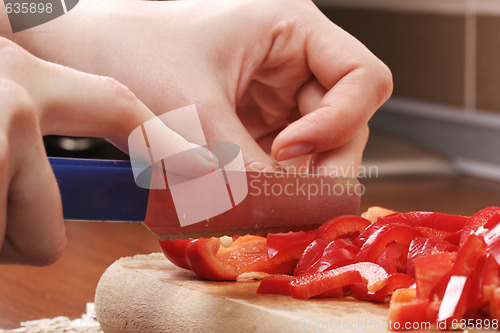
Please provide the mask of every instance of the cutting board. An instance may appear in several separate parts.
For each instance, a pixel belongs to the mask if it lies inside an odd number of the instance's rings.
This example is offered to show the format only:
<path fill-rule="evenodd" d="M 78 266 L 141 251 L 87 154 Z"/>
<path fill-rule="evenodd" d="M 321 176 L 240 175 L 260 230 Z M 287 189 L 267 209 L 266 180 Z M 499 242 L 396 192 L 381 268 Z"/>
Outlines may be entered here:
<path fill-rule="evenodd" d="M 255 332 L 387 332 L 387 321 L 388 305 L 355 300 L 349 297 L 334 299 L 297 300 L 289 296 L 256 294 L 258 282 L 241 283 L 235 282 L 210 282 L 199 279 L 190 271 L 179 268 L 173 265 L 160 253 L 122 258 L 111 265 L 102 276 L 97 287 L 95 299 L 97 317 L 105 333 L 120 332 Z"/>

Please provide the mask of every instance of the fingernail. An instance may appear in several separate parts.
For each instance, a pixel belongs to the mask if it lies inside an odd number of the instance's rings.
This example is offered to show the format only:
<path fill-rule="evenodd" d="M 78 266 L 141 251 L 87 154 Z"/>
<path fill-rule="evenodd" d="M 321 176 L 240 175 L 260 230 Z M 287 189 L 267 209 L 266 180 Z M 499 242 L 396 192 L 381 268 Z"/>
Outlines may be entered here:
<path fill-rule="evenodd" d="M 298 143 L 287 146 L 283 148 L 278 152 L 277 156 L 277 160 L 279 161 L 291 159 L 300 156 L 308 154 L 313 151 L 313 145 L 310 143 L 305 142 L 301 143 Z"/>

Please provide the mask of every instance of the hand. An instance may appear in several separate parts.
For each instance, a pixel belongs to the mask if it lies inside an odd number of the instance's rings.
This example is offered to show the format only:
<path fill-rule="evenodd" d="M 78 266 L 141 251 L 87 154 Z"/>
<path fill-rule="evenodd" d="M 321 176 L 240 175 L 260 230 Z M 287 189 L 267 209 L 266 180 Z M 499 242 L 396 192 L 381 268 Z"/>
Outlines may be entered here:
<path fill-rule="evenodd" d="M 31 33 L 18 35 L 38 54 L 85 71 L 111 76 L 123 82 L 157 114 L 193 103 L 197 106 L 208 141 L 230 141 L 241 145 L 247 167 L 263 169 L 277 166 L 275 160 L 281 161 L 304 155 L 313 155 L 314 171 L 333 173 L 343 169 L 354 176 L 368 136 L 367 121 L 392 92 L 392 78 L 389 69 L 358 41 L 331 22 L 309 0 L 268 0 L 170 1 L 82 1 L 70 13 L 42 27 L 59 33 L 42 35 Z M 303 159 L 293 165 L 297 167 L 307 161 Z"/>
<path fill-rule="evenodd" d="M 106 137 L 121 147 L 126 147 L 129 133 L 135 128 L 155 116 L 128 89 L 113 79 L 87 74 L 40 60 L 12 42 L 0 37 L 0 234 L 0 262 L 44 265 L 52 262 L 60 256 L 66 241 L 59 190 L 43 146 L 42 135 L 51 134 Z M 192 148 L 189 144 L 165 127 L 158 129 L 157 134 L 168 140 L 171 153 Z M 196 165 L 198 160 L 194 158 L 191 164 Z"/>

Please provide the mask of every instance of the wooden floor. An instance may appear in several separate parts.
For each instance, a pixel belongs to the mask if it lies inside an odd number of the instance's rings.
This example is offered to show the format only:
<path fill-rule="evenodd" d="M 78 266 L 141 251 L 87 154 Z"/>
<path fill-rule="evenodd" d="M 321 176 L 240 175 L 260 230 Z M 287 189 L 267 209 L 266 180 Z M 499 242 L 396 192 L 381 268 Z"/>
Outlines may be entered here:
<path fill-rule="evenodd" d="M 29 320 L 63 315 L 72 318 L 80 317 L 85 311 L 85 303 L 93 301 L 94 291 L 100 276 L 111 263 L 120 257 L 141 253 L 160 251 L 155 237 L 141 225 L 100 223 L 67 222 L 68 246 L 62 258 L 54 265 L 47 267 L 0 266 L 0 328 L 7 329 L 19 327 L 19 322 Z M 385 178 L 370 180 L 362 180 L 366 191 L 362 201 L 362 209 L 375 205 L 384 206 L 399 211 L 426 210 L 469 215 L 486 206 L 500 205 L 500 183 L 461 177 L 442 178 Z"/>

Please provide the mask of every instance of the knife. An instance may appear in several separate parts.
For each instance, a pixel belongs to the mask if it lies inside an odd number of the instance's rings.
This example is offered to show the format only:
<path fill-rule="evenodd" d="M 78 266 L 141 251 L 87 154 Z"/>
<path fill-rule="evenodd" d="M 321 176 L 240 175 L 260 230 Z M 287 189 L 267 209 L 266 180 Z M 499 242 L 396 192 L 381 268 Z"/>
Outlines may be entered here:
<path fill-rule="evenodd" d="M 139 187 L 135 181 L 130 161 L 60 158 L 49 157 L 49 161 L 52 167 L 60 189 L 65 220 L 132 222 L 142 223 L 160 239 L 180 239 L 242 234 L 266 234 L 270 232 L 282 232 L 314 229 L 331 218 L 341 215 L 358 213 L 362 186 L 356 178 L 270 172 L 224 170 L 223 174 L 231 205 L 227 210 L 207 215 L 204 219 L 186 224 L 183 220 L 185 212 L 179 208 L 178 191 L 174 187 L 182 184 L 176 184 L 167 189 L 151 190 Z M 231 187 L 228 181 L 244 177 L 247 182 L 246 194 L 236 201 L 236 191 L 231 192 Z M 200 200 L 198 191 L 184 193 L 184 211 L 186 204 L 192 204 L 198 214 L 204 203 Z M 209 195 L 209 201 L 220 196 L 220 191 Z"/>

